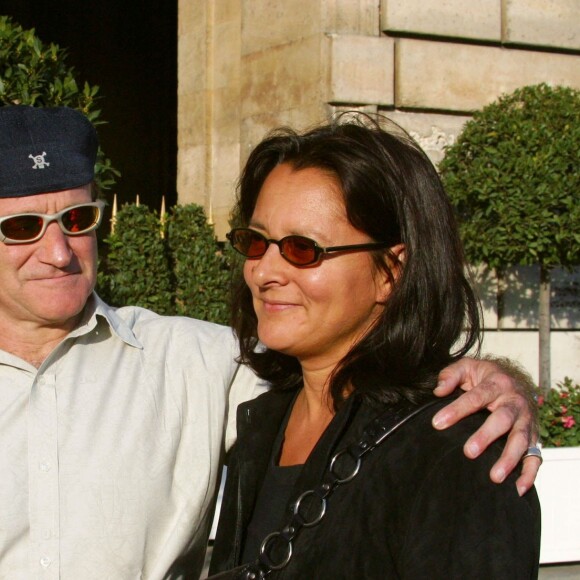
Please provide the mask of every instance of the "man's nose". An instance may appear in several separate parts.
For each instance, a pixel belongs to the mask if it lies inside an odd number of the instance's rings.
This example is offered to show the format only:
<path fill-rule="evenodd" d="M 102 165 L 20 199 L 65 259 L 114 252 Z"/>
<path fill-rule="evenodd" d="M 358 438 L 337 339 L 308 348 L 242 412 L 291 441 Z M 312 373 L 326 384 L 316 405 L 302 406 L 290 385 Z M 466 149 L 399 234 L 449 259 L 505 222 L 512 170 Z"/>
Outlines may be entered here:
<path fill-rule="evenodd" d="M 69 243 L 69 237 L 62 230 L 57 222 L 51 222 L 48 226 L 42 238 L 37 242 L 40 246 L 39 251 L 39 259 L 43 262 L 54 266 L 60 268 L 66 267 L 71 261 L 73 253 Z"/>

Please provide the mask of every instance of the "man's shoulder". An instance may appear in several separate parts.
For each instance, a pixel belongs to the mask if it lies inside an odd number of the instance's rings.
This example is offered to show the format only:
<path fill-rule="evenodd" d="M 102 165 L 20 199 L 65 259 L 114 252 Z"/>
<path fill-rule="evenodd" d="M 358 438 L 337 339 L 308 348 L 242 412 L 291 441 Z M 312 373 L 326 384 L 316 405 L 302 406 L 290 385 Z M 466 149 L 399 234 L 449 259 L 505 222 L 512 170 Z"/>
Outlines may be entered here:
<path fill-rule="evenodd" d="M 179 346 L 185 348 L 189 346 L 193 348 L 196 343 L 208 344 L 221 343 L 224 348 L 233 341 L 233 334 L 230 328 L 214 323 L 182 316 L 166 316 L 157 314 L 149 310 L 137 307 L 123 307 L 116 312 L 119 316 L 133 331 L 140 340 L 145 340 L 149 337 L 156 341 L 162 340 L 164 338 L 179 342 Z"/>
<path fill-rule="evenodd" d="M 178 329 L 183 328 L 188 329 L 195 328 L 195 329 L 218 333 L 227 331 L 230 332 L 229 327 L 211 322 L 184 316 L 170 315 L 162 315 L 148 309 L 137 306 L 125 306 L 113 309 L 117 316 L 130 326 L 146 326 L 151 325 Z"/>
<path fill-rule="evenodd" d="M 100 303 L 96 313 L 105 317 L 112 328 L 120 335 L 129 332 L 145 347 L 150 346 L 159 346 L 164 343 L 172 343 L 181 349 L 194 348 L 196 344 L 207 346 L 212 344 L 226 349 L 231 348 L 234 342 L 234 336 L 231 328 L 214 323 L 182 316 L 173 316 L 161 315 L 151 310 L 137 306 L 112 307 L 99 300 Z"/>

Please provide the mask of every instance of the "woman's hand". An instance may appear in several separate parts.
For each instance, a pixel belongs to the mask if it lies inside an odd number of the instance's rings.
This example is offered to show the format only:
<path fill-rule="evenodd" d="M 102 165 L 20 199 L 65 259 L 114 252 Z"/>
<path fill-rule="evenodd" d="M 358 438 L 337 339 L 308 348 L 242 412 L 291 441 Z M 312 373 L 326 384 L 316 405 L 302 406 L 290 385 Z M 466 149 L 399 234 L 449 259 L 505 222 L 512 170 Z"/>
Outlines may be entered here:
<path fill-rule="evenodd" d="M 480 428 L 467 441 L 464 448 L 465 455 L 469 458 L 475 458 L 481 454 L 490 443 L 509 432 L 506 445 L 500 458 L 493 467 L 490 473 L 491 480 L 500 484 L 505 478 L 518 464 L 530 446 L 535 445 L 538 438 L 537 407 L 534 398 L 534 384 L 529 374 L 507 358 L 486 357 L 482 359 L 465 358 L 444 369 L 439 376 L 439 382 L 433 393 L 438 396 L 446 396 L 458 387 L 468 391 L 436 414 L 433 419 L 433 424 L 436 429 L 444 429 L 454 424 L 463 418 L 484 408 L 492 412 Z M 528 457 L 523 463 L 522 472 L 516 483 L 520 497 L 531 488 L 538 472 L 541 460 L 535 457 Z"/>

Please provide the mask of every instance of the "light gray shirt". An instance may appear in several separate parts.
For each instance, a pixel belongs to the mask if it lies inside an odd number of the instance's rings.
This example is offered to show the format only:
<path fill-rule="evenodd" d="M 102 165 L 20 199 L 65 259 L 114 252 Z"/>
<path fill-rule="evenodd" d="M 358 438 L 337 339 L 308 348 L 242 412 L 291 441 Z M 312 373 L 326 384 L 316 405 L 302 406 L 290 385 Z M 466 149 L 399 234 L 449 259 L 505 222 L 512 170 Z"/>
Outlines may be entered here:
<path fill-rule="evenodd" d="M 93 294 L 82 323 L 49 356 L 38 369 L 19 358 L 0 350 L 0 579 L 97 580 L 180 577 L 175 569 L 169 577 L 168 570 L 179 557 L 188 554 L 187 570 L 195 578 L 201 570 L 225 440 L 230 444 L 235 436 L 235 410 L 238 404 L 263 391 L 252 372 L 235 364 L 237 344 L 230 328 L 185 318 L 163 317 L 134 306 L 113 310 Z"/>

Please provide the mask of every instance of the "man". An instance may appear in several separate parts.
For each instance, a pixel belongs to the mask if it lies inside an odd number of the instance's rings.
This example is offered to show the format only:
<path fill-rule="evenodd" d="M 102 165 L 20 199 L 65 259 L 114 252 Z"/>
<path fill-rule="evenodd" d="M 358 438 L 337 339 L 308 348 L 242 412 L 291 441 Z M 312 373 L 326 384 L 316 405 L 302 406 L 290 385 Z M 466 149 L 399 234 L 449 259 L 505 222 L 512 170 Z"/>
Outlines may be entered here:
<path fill-rule="evenodd" d="M 94 199 L 91 190 L 97 145 L 96 132 L 82 114 L 67 108 L 43 109 L 15 106 L 0 108 L 0 325 L 0 544 L 0 577 L 12 580 L 38 578 L 70 580 L 197 577 L 202 564 L 223 450 L 236 433 L 233 421 L 237 404 L 264 389 L 246 368 L 235 365 L 236 343 L 229 328 L 189 319 L 162 317 L 141 308 L 111 309 L 93 293 L 96 277 L 97 252 L 95 230 L 102 218 L 103 203 Z M 511 379 L 488 362 L 464 361 L 443 372 L 440 392 L 448 392 L 460 381 L 467 390 L 483 380 L 484 386 L 471 390 L 438 416 L 441 429 L 478 408 L 503 406 L 489 417 L 487 427 L 472 437 L 465 450 L 472 458 L 515 423 L 511 442 L 491 477 L 499 481 L 517 464 L 528 445 L 530 413 Z M 531 487 L 539 462 L 526 460 L 520 492 Z"/>

